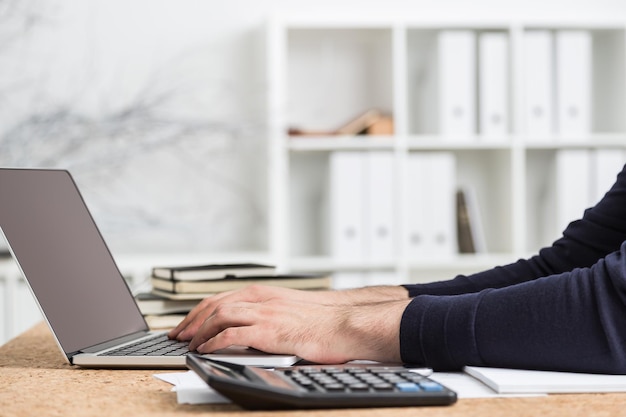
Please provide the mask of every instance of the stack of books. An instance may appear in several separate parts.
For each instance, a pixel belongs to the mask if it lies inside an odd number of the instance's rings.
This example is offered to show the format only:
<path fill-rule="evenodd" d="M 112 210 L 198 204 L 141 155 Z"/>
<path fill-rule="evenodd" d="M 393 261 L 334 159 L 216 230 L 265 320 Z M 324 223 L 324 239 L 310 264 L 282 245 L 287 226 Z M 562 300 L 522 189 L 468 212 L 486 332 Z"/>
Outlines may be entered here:
<path fill-rule="evenodd" d="M 331 275 L 314 273 L 308 274 L 277 274 L 275 266 L 252 263 L 240 263 L 238 264 L 218 264 L 179 266 L 153 267 L 151 279 L 152 289 L 149 293 L 137 294 L 136 299 L 139 307 L 151 328 L 167 328 L 175 326 L 199 301 L 206 297 L 227 291 L 241 289 L 247 286 L 257 284 L 307 290 L 312 289 L 327 289 L 331 287 Z"/>

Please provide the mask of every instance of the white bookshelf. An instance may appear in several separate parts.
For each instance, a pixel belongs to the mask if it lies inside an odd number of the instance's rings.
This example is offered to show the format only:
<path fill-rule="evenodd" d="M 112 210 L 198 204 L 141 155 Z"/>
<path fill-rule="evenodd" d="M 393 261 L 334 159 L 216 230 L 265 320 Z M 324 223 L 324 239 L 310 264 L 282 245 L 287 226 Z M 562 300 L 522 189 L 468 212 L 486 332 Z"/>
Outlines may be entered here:
<path fill-rule="evenodd" d="M 555 200 L 540 194 L 545 184 L 553 181 L 556 154 L 566 149 L 624 151 L 626 147 L 626 53 L 626 22 L 612 20 L 580 21 L 532 21 L 422 20 L 406 17 L 375 19 L 276 16 L 270 21 L 268 33 L 268 117 L 270 141 L 270 250 L 278 265 L 289 270 L 329 270 L 339 272 L 391 272 L 414 282 L 450 278 L 459 273 L 469 273 L 512 261 L 528 255 L 557 237 L 541 231 L 547 220 L 545 213 L 555 209 Z M 394 223 L 400 231 L 407 224 L 406 175 L 407 160 L 412 153 L 449 152 L 455 156 L 457 184 L 470 184 L 477 194 L 488 252 L 474 255 L 455 255 L 429 261 L 410 259 L 404 240 L 396 236 L 396 254 L 391 262 L 343 262 L 330 255 L 327 239 L 328 209 L 323 200 L 327 194 L 330 154 L 343 151 L 385 151 L 394 154 Z M 437 34 L 444 30 L 466 30 L 478 35 L 487 32 L 503 33 L 508 40 L 508 120 L 505 134 L 486 136 L 477 131 L 453 135 L 442 135 L 437 124 L 437 85 L 427 77 L 419 79 L 419 69 L 435 64 L 437 52 Z M 565 30 L 581 30 L 590 35 L 592 46 L 592 73 L 591 132 L 565 135 L 554 132 L 540 136 L 528 134 L 525 127 L 525 84 L 523 43 L 526 32 L 539 30 L 554 33 Z M 395 134 L 386 136 L 291 136 L 286 132 L 292 127 L 315 130 L 332 129 L 362 111 L 374 107 L 393 114 Z M 436 75 L 437 67 L 426 70 Z"/>

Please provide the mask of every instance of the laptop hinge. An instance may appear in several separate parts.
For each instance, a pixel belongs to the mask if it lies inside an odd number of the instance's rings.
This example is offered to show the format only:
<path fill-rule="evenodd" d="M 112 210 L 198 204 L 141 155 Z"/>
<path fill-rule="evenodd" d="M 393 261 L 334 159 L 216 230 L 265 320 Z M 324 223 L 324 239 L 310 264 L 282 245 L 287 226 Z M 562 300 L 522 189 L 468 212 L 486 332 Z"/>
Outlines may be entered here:
<path fill-rule="evenodd" d="M 148 334 L 148 332 L 144 331 L 140 331 L 116 339 L 89 347 L 81 350 L 80 352 L 87 353 L 93 353 L 127 342 Z"/>

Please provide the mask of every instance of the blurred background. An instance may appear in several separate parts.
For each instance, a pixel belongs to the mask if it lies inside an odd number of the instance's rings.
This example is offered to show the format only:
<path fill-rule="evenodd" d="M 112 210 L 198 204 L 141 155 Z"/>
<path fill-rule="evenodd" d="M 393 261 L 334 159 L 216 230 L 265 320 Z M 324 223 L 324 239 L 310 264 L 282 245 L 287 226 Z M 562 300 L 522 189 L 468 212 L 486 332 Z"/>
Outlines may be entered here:
<path fill-rule="evenodd" d="M 515 259 L 550 243 L 567 224 L 547 212 L 559 211 L 558 205 L 575 206 L 574 217 L 602 193 L 598 190 L 580 206 L 548 199 L 558 185 L 560 151 L 603 151 L 618 161 L 609 177 L 623 164 L 626 141 L 626 3 L 622 0 L 440 0 L 359 0 L 233 0 L 222 2 L 203 0 L 0 0 L 0 167 L 46 167 L 67 169 L 73 174 L 113 254 L 120 260 L 123 273 L 141 283 L 150 267 L 163 262 L 231 259 L 275 262 L 284 270 L 329 270 L 337 273 L 336 287 L 445 278 Z M 433 35 L 449 28 L 505 33 L 513 52 L 523 31 L 572 29 L 590 32 L 593 46 L 591 66 L 595 71 L 591 128 L 553 142 L 555 132 L 545 133 L 546 142 L 527 146 L 519 97 L 523 92 L 517 52 L 507 54 L 507 109 L 511 120 L 498 139 L 467 144 L 463 140 L 482 133 L 476 129 L 442 145 L 430 113 L 421 110 L 413 93 L 420 81 L 397 81 L 414 76 Z M 347 150 L 371 153 L 379 149 L 395 157 L 393 182 L 379 187 L 391 189 L 396 230 L 411 226 L 405 179 L 410 153 L 453 158 L 452 184 L 474 187 L 478 202 L 475 228 L 484 228 L 467 252 L 458 248 L 454 228 L 454 248 L 438 264 L 431 253 L 413 258 L 411 248 L 417 237 L 397 234 L 390 253 L 377 260 L 366 255 L 340 258 L 333 233 L 321 229 L 332 228 L 332 192 L 325 190 L 336 166 L 335 155 Z M 0 343 L 40 318 L 23 283 L 0 270 Z M 358 143 L 344 138 L 329 144 L 324 136 L 354 116 L 373 109 L 392 114 L 396 128 Z M 407 56 L 397 52 L 397 34 L 406 31 Z M 363 268 L 363 256 L 372 264 Z"/>
<path fill-rule="evenodd" d="M 626 5 L 621 0 L 525 1 L 365 1 L 231 1 L 99 0 L 85 2 L 77 0 L 0 0 L 0 166 L 67 168 L 74 174 L 113 252 L 136 252 L 265 250 L 267 246 L 267 158 L 263 157 L 267 138 L 267 92 L 264 37 L 268 18 L 278 12 L 334 17 L 411 16 L 418 18 L 451 18 L 520 20 L 613 17 L 626 16 Z"/>

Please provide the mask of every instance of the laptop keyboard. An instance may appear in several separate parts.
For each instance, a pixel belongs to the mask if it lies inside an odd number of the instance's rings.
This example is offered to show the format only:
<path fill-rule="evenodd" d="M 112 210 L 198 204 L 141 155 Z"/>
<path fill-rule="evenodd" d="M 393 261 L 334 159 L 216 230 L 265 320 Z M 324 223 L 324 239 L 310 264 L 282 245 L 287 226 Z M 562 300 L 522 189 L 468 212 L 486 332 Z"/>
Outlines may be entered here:
<path fill-rule="evenodd" d="M 189 352 L 188 347 L 188 343 L 170 339 L 164 334 L 160 334 L 160 335 L 131 344 L 103 353 L 102 356 L 186 356 Z"/>

